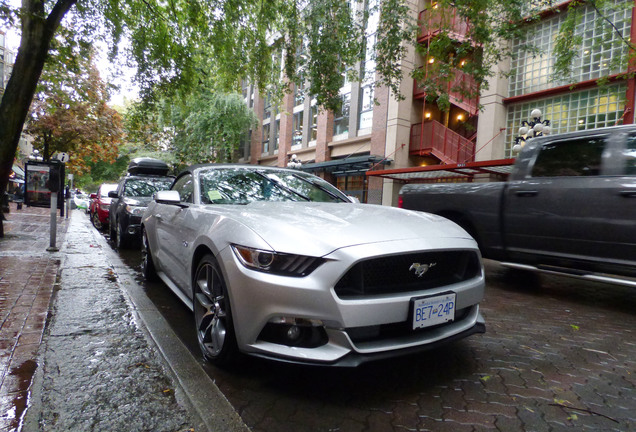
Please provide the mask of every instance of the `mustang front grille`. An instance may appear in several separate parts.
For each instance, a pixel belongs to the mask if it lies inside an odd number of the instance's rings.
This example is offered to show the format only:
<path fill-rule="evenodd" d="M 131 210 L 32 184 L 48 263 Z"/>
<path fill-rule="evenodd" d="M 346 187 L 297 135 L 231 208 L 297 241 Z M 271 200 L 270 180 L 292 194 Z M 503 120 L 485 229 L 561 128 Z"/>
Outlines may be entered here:
<path fill-rule="evenodd" d="M 393 255 L 365 260 L 356 264 L 342 277 L 335 287 L 336 294 L 343 299 L 366 297 L 395 293 L 411 292 L 436 288 L 471 279 L 479 275 L 481 271 L 481 264 L 477 253 L 473 251 L 460 250 L 452 251 L 433 251 L 402 255 Z"/>

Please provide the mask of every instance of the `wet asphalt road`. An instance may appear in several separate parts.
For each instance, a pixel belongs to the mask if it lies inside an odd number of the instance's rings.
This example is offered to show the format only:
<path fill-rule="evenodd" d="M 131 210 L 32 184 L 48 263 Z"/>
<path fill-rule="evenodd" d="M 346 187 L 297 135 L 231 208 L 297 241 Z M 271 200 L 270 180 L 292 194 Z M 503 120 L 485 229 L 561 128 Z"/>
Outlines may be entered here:
<path fill-rule="evenodd" d="M 487 261 L 487 292 L 481 308 L 487 322 L 487 332 L 422 355 L 363 365 L 357 369 L 334 369 L 297 366 L 246 358 L 238 368 L 228 371 L 204 364 L 207 373 L 225 395 L 247 425 L 254 431 L 445 431 L 532 431 L 597 430 L 636 431 L 636 290 L 617 286 L 506 270 L 494 262 Z M 137 280 L 186 346 L 203 363 L 197 347 L 192 315 L 162 283 L 145 283 L 138 272 L 140 256 L 138 251 L 121 251 L 120 256 L 128 266 L 137 270 Z"/>

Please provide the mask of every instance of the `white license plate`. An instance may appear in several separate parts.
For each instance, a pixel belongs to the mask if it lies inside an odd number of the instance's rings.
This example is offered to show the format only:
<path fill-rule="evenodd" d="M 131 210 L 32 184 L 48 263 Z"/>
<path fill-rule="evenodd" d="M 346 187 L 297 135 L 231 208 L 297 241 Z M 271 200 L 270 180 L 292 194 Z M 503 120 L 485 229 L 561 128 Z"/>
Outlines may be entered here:
<path fill-rule="evenodd" d="M 442 295 L 420 298 L 416 298 L 412 300 L 413 304 L 412 327 L 414 329 L 422 328 L 440 324 L 454 320 L 456 295 L 455 293 L 447 293 Z"/>

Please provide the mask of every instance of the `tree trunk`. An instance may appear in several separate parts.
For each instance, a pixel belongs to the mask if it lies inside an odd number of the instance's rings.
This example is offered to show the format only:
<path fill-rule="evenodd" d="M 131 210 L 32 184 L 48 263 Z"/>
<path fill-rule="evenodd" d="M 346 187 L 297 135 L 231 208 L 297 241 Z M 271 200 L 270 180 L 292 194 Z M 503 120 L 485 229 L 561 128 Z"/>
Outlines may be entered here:
<path fill-rule="evenodd" d="M 14 159 L 21 135 L 24 123 L 40 77 L 48 52 L 51 40 L 62 18 L 78 0 L 59 0 L 47 18 L 44 9 L 44 2 L 37 0 L 23 0 L 22 27 L 22 37 L 11 76 L 0 104 L 0 197 L 6 191 Z M 0 212 L 0 237 L 4 237 L 4 228 Z"/>

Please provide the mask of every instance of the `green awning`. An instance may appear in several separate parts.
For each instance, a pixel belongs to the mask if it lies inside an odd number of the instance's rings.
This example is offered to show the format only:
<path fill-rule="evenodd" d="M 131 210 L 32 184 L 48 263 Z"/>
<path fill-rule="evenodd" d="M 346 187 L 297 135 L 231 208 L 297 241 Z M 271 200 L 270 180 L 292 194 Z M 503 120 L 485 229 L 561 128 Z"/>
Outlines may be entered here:
<path fill-rule="evenodd" d="M 338 159 L 333 159 L 329 161 L 303 164 L 301 170 L 314 173 L 319 172 L 324 172 L 329 173 L 337 177 L 342 176 L 356 176 L 363 175 L 373 167 L 379 164 L 386 165 L 390 165 L 392 160 L 379 156 L 373 155 L 366 155 L 362 156 L 354 156 Z"/>

